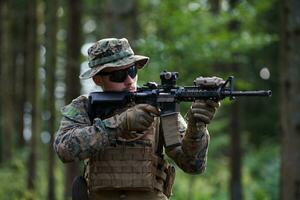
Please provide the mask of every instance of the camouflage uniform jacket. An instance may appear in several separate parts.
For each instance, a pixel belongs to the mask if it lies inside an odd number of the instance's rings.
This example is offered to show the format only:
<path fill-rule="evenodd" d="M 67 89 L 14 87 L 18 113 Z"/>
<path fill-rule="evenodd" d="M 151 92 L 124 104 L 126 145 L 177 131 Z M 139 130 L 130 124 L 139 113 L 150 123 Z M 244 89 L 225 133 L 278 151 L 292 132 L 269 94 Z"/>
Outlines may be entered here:
<path fill-rule="evenodd" d="M 95 119 L 94 123 L 91 122 L 88 116 L 87 110 L 88 104 L 88 99 L 84 96 L 80 96 L 75 99 L 68 105 L 62 108 L 62 113 L 63 117 L 61 121 L 60 127 L 57 133 L 54 144 L 54 148 L 60 158 L 64 162 L 68 162 L 87 159 L 94 153 L 102 150 L 111 143 L 114 128 L 109 119 Z M 181 145 L 169 149 L 165 149 L 165 153 L 185 172 L 192 174 L 202 173 L 205 169 L 209 139 L 209 135 L 206 126 L 204 125 L 197 129 L 195 123 L 191 122 L 186 123 L 180 114 L 179 116 L 179 132 L 181 135 Z"/>

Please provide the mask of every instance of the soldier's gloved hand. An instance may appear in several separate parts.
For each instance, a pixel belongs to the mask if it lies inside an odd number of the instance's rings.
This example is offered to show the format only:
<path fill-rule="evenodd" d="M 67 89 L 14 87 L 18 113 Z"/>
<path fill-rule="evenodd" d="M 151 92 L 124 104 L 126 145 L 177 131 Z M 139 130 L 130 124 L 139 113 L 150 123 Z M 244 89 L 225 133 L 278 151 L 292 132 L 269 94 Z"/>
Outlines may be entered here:
<path fill-rule="evenodd" d="M 125 132 L 136 131 L 143 131 L 148 129 L 153 122 L 154 120 L 154 116 L 158 116 L 159 112 L 156 107 L 146 104 L 138 104 L 128 109 L 122 113 L 120 115 L 120 123 L 119 128 Z"/>
<path fill-rule="evenodd" d="M 216 111 L 220 106 L 220 102 L 218 102 L 211 100 L 200 100 L 195 102 L 194 102 L 191 107 L 190 112 L 188 117 L 193 118 L 192 121 L 196 122 L 194 123 L 201 122 L 205 124 L 209 124 L 210 122 L 214 117 Z M 224 84 L 226 82 L 221 78 L 217 77 L 213 76 L 215 77 L 199 77 L 194 81 L 195 85 L 202 87 L 202 88 L 211 89 L 217 88 Z"/>
<path fill-rule="evenodd" d="M 192 117 L 196 124 L 198 122 L 202 122 L 205 124 L 209 124 L 210 122 L 214 117 L 216 111 L 220 106 L 220 102 L 216 102 L 212 100 L 208 100 L 204 101 L 205 100 L 201 100 L 193 103 L 190 110 Z"/>

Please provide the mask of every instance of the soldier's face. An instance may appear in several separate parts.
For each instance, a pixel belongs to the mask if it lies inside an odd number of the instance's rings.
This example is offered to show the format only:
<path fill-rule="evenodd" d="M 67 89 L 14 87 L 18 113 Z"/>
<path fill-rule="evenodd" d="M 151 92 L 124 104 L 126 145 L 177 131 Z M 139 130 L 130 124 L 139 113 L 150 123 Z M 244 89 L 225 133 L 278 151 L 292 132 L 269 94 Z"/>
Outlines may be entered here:
<path fill-rule="evenodd" d="M 103 70 L 102 75 L 97 75 L 93 77 L 94 82 L 98 85 L 102 87 L 103 91 L 128 91 L 132 92 L 136 91 L 137 87 L 137 78 L 138 80 L 137 70 L 134 65 L 126 68 L 116 70 L 114 69 L 107 69 Z"/>

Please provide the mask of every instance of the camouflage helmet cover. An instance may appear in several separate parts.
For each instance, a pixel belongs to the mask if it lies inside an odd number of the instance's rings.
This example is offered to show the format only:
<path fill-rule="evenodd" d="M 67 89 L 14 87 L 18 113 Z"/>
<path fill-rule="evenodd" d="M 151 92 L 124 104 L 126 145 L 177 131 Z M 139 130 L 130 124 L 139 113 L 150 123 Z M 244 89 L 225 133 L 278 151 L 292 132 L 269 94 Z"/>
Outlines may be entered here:
<path fill-rule="evenodd" d="M 98 41 L 91 46 L 88 50 L 88 55 L 89 65 L 90 69 L 81 74 L 80 77 L 82 79 L 87 79 L 92 77 L 102 70 L 106 68 L 117 68 L 129 66 L 135 63 L 138 69 L 143 67 L 149 61 L 149 57 L 139 55 L 135 55 L 129 44 L 128 40 L 125 38 L 120 39 L 112 38 L 103 39 Z"/>

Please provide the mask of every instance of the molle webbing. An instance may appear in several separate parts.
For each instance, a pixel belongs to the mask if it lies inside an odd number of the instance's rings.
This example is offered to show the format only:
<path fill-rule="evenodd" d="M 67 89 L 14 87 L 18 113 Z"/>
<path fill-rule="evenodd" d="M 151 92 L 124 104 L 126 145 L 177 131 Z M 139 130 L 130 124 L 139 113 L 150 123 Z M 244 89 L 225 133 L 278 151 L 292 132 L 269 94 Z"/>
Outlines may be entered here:
<path fill-rule="evenodd" d="M 88 166 L 88 177 L 89 188 L 91 191 L 98 190 L 138 190 L 151 191 L 155 189 L 164 192 L 164 185 L 167 178 L 166 172 L 168 167 L 164 160 L 154 155 L 151 147 L 137 147 L 119 146 L 117 147 L 108 147 L 103 152 L 99 153 L 90 159 Z"/>

